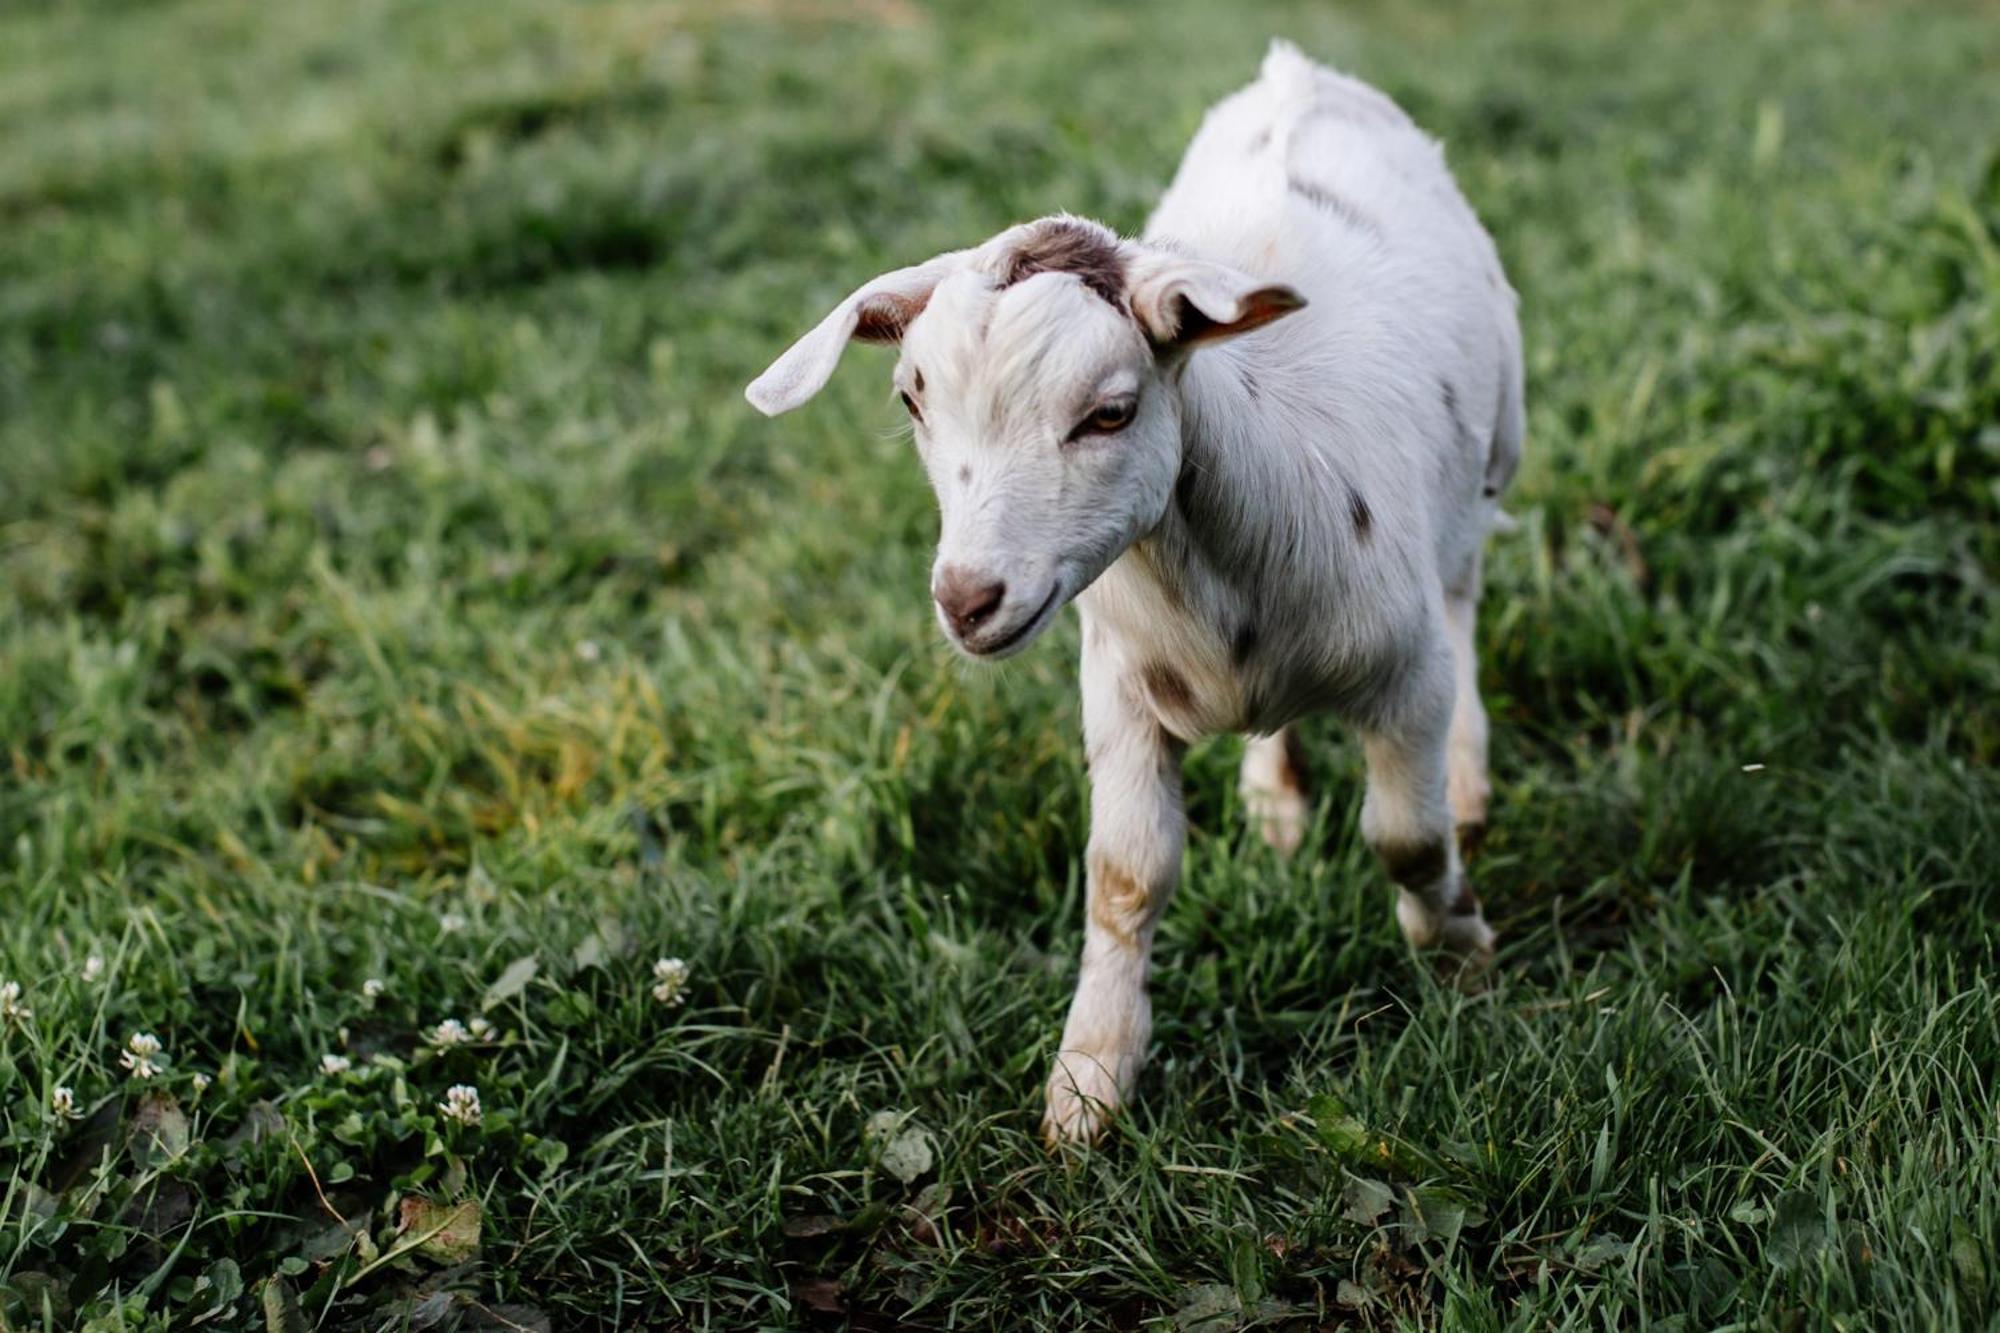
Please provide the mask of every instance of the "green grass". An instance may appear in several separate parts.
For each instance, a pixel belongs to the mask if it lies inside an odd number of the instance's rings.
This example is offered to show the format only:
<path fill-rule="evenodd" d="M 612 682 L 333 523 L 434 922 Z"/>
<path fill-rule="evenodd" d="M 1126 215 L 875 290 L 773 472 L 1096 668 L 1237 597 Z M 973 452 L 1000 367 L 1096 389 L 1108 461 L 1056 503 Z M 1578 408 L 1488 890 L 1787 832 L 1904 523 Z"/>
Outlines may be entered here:
<path fill-rule="evenodd" d="M 0 1325 L 10 1328 L 613 1326 L 936 1328 L 1983 1328 L 2000 1317 L 2000 133 L 2000 29 L 1989 7 L 1675 3 L 1146 5 L 339 3 L 18 4 L 0 12 L 0 972 L 32 1012 L 0 1023 Z M 1386 884 L 1357 841 L 1358 756 L 1334 725 L 1309 726 L 1320 835 L 1289 865 L 1245 834 L 1227 741 L 1192 757 L 1190 861 L 1158 946 L 1155 1060 L 1114 1140 L 1094 1156 L 1050 1159 L 1035 1139 L 1040 1084 L 1075 970 L 1085 801 L 1070 625 L 1005 671 L 970 670 L 940 644 L 924 602 L 933 502 L 898 433 L 881 353 L 859 352 L 812 412 L 766 424 L 739 387 L 861 278 L 1060 208 L 1136 230 L 1206 104 L 1248 78 L 1273 32 L 1381 84 L 1442 138 L 1524 296 L 1531 438 L 1480 633 L 1495 731 L 1496 825 L 1475 874 L 1506 941 L 1495 986 L 1472 999 L 1441 991 L 1399 943 Z M 166 1071 L 134 1080 L 117 1057 L 135 1031 L 165 1043 Z M 437 1105 L 454 1083 L 479 1088 L 483 1124 L 450 1124 Z M 650 995 L 661 955 L 691 965 L 682 1007 Z M 484 1039 L 437 1052 L 427 1030 L 484 1015 Z"/>

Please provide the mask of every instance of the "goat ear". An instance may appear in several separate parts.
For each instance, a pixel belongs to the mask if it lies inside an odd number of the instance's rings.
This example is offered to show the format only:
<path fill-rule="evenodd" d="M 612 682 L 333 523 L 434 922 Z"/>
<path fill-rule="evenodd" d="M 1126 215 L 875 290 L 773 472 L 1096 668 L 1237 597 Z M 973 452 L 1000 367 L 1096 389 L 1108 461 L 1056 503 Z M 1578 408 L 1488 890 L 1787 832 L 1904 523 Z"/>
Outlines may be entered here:
<path fill-rule="evenodd" d="M 880 275 L 854 291 L 745 389 L 746 400 L 767 416 L 774 416 L 804 404 L 824 387 L 851 338 L 872 342 L 899 342 L 906 326 L 921 314 L 938 282 L 964 264 L 967 252 L 946 253 L 924 263 Z"/>
<path fill-rule="evenodd" d="M 1221 264 L 1157 252 L 1134 264 L 1127 294 L 1131 309 L 1150 339 L 1163 350 L 1188 348 L 1237 336 L 1304 308 L 1307 300 L 1291 286 L 1264 281 Z"/>

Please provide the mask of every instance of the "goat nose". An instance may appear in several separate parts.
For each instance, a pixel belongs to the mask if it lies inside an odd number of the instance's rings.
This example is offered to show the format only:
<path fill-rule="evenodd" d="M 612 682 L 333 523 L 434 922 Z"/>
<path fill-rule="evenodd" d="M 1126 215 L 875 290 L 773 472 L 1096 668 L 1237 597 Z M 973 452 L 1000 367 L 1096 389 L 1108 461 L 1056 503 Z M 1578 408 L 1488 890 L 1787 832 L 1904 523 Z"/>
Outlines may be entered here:
<path fill-rule="evenodd" d="M 970 632 L 999 608 L 1005 596 L 1006 586 L 1003 581 L 988 578 L 961 566 L 947 565 L 939 570 L 933 589 L 934 599 L 960 634 Z"/>

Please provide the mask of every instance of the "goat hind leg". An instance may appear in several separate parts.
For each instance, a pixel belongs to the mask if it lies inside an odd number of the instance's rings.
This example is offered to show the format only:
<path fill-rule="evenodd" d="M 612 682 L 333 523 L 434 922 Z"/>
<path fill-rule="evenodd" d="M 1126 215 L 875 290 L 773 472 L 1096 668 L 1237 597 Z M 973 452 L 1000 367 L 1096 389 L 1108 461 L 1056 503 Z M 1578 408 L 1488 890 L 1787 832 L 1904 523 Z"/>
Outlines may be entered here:
<path fill-rule="evenodd" d="M 1475 638 L 1477 584 L 1466 594 L 1446 594 L 1445 620 L 1452 653 L 1455 683 L 1454 703 L 1448 743 L 1447 796 L 1462 844 L 1473 846 L 1485 830 L 1490 792 L 1488 773 L 1488 720 L 1479 695 Z"/>
<path fill-rule="evenodd" d="M 1302 843 L 1311 812 L 1305 793 L 1295 729 L 1287 727 L 1272 735 L 1252 737 L 1247 741 L 1240 772 L 1239 789 L 1246 811 L 1266 843 L 1286 857 L 1294 853 Z"/>
<path fill-rule="evenodd" d="M 1442 661 L 1422 675 L 1392 724 L 1362 733 L 1368 773 L 1361 822 L 1364 837 L 1398 887 L 1397 919 L 1410 943 L 1419 948 L 1437 947 L 1462 964 L 1478 968 L 1491 958 L 1495 938 L 1467 881 L 1455 839 L 1446 778 L 1450 733 L 1455 707 L 1454 673 Z"/>

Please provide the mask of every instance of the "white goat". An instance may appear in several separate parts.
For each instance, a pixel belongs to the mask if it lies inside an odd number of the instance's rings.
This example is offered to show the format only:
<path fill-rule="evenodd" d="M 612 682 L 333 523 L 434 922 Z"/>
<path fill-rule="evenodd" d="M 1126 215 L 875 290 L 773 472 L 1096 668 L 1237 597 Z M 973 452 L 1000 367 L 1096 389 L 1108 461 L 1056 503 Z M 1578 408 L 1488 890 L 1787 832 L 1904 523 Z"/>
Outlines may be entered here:
<path fill-rule="evenodd" d="M 1483 824 L 1487 799 L 1485 716 L 1477 694 L 1474 631 L 1482 546 L 1520 455 L 1523 430 L 1521 353 L 1514 298 L 1490 240 L 1451 179 L 1439 148 L 1387 97 L 1274 42 L 1257 81 L 1211 109 L 1140 242 L 1066 215 L 1014 227 L 981 246 L 877 277 L 852 294 L 747 389 L 750 402 L 769 415 L 798 406 L 822 388 L 850 339 L 901 343 L 895 378 L 942 513 L 932 595 L 946 635 L 970 656 L 995 659 L 1023 649 L 1072 598 L 1081 609 L 1083 724 L 1092 779 L 1086 931 L 1079 981 L 1046 1094 L 1049 1139 L 1093 1138 L 1130 1089 L 1146 1054 L 1151 1021 L 1146 979 L 1156 922 L 1178 879 L 1185 830 L 1179 769 L 1186 744 L 1217 732 L 1250 732 L 1241 788 L 1266 840 L 1287 852 L 1301 841 L 1308 814 L 1286 728 L 1308 712 L 1330 710 L 1359 729 L 1368 768 L 1361 832 L 1399 888 L 1397 915 L 1407 939 L 1475 967 L 1490 957 L 1494 938 L 1465 879 L 1454 834 Z"/>

